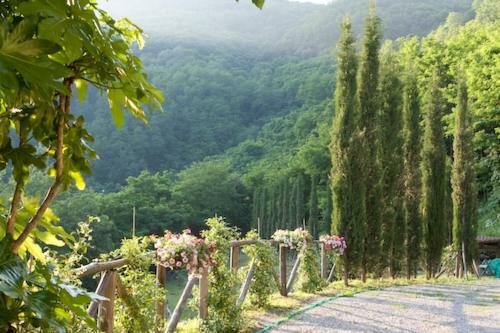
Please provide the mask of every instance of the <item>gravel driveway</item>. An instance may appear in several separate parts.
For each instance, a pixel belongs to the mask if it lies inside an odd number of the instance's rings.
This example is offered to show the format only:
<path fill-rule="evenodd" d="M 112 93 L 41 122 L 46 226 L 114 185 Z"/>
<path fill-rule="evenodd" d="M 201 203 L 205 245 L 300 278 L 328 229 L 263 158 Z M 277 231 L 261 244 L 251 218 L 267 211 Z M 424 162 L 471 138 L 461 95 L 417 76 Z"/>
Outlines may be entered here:
<path fill-rule="evenodd" d="M 469 285 L 419 285 L 388 288 L 382 291 L 372 291 L 358 294 L 353 297 L 339 298 L 312 309 L 294 318 L 271 331 L 276 333 L 305 332 L 451 332 L 500 332 L 500 279 L 495 280 L 485 280 L 481 283 Z"/>

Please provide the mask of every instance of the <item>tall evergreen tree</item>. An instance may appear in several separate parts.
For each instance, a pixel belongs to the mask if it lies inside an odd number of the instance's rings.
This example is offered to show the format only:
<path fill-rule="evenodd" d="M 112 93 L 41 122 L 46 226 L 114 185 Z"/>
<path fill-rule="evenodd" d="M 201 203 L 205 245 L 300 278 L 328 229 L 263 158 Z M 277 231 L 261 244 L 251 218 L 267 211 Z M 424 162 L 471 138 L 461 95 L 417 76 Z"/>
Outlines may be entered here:
<path fill-rule="evenodd" d="M 283 181 L 282 194 L 282 221 L 281 223 L 283 227 L 283 229 L 288 229 L 290 226 L 289 205 L 290 200 L 289 187 L 289 181 L 286 177 Z"/>
<path fill-rule="evenodd" d="M 304 192 L 305 184 L 304 175 L 300 172 L 297 177 L 295 197 L 295 215 L 296 227 L 302 227 L 305 218 L 304 203 Z M 309 231 L 312 232 L 312 228 L 311 230 L 309 226 Z"/>
<path fill-rule="evenodd" d="M 258 188 L 255 188 L 253 193 L 252 212 L 252 216 L 251 227 L 255 229 L 257 228 L 257 222 L 259 217 L 260 207 L 259 209 L 260 199 L 260 193 L 261 187 L 256 187 Z"/>
<path fill-rule="evenodd" d="M 283 198 L 283 181 L 279 181 L 277 185 L 276 192 L 276 201 L 275 205 L 276 211 L 276 228 L 279 229 L 285 229 L 285 225 L 282 225 L 283 217 L 283 210 L 282 206 Z"/>
<path fill-rule="evenodd" d="M 424 135 L 422 151 L 422 214 L 425 236 L 425 249 L 427 278 L 433 277 L 439 265 L 446 238 L 445 203 L 445 157 L 446 157 L 441 119 L 442 119 L 444 102 L 440 90 L 438 72 L 435 72 L 430 83 L 425 98 L 424 123 Z"/>
<path fill-rule="evenodd" d="M 277 193 L 276 188 L 272 188 L 270 195 L 269 208 L 270 208 L 269 219 L 270 223 L 269 223 L 271 227 L 269 233 L 266 237 L 270 237 L 276 230 L 278 226 L 277 223 L 277 211 L 276 207 L 277 197 Z"/>
<path fill-rule="evenodd" d="M 458 104 L 455 113 L 455 127 L 453 147 L 453 152 L 454 158 L 452 172 L 452 184 L 453 190 L 452 194 L 453 204 L 453 245 L 458 254 L 456 267 L 457 271 L 457 275 L 461 276 L 467 268 L 470 268 L 476 251 L 475 246 L 475 238 L 477 233 L 476 224 L 476 214 L 477 196 L 475 182 L 475 177 L 473 168 L 474 158 L 472 146 L 472 133 L 470 119 L 467 108 L 467 88 L 464 81 L 461 80 L 458 87 Z"/>
<path fill-rule="evenodd" d="M 421 157 L 421 131 L 420 124 L 421 118 L 417 77 L 414 64 L 418 49 L 418 43 L 416 39 L 412 39 L 403 46 L 403 50 L 408 54 L 403 54 L 404 70 L 403 81 L 404 79 L 403 98 L 403 138 L 404 142 L 403 146 L 404 154 L 404 185 L 403 206 L 404 220 L 407 228 L 406 237 L 406 273 L 408 279 L 416 275 L 420 256 L 420 248 L 422 236 L 422 222 L 420 210 L 421 194 L 421 171 L 420 167 Z"/>
<path fill-rule="evenodd" d="M 318 176 L 316 173 L 311 176 L 311 187 L 309 205 L 309 215 L 308 224 L 311 228 L 313 237 L 316 239 L 318 238 L 319 234 L 318 224 L 319 216 L 318 198 L 317 189 Z"/>
<path fill-rule="evenodd" d="M 402 83 L 400 79 L 400 67 L 391 43 L 387 42 L 384 46 L 381 53 L 380 96 L 381 137 L 383 144 L 380 150 L 383 179 L 383 208 L 382 241 L 382 259 L 385 267 L 389 267 L 390 274 L 393 278 L 400 271 L 405 241 L 405 225 L 402 212 L 402 176 L 403 167 L 402 104 Z"/>
<path fill-rule="evenodd" d="M 267 209 L 267 200 L 268 202 L 267 193 L 267 189 L 263 187 L 260 192 L 259 214 L 259 223 L 261 227 L 265 225 L 268 230 L 268 235 L 269 233 L 270 225 L 271 221 L 269 221 L 267 214 L 268 210 Z"/>
<path fill-rule="evenodd" d="M 375 271 L 378 276 L 381 272 L 380 259 L 382 205 L 382 173 L 379 159 L 380 147 L 379 90 L 379 52 L 382 38 L 380 18 L 375 13 L 374 5 L 371 5 L 370 13 L 365 22 L 364 35 L 361 45 L 360 67 L 358 81 L 358 102 L 360 113 L 360 127 L 363 132 L 365 147 L 363 165 L 364 169 L 366 192 L 366 232 L 363 251 L 362 264 L 362 278 L 365 282 L 368 271 Z"/>
<path fill-rule="evenodd" d="M 348 245 L 347 249 L 342 259 L 344 284 L 348 285 L 348 278 L 351 272 L 355 271 L 358 266 L 364 238 L 364 192 L 362 188 L 363 182 L 359 182 L 354 186 L 356 178 L 362 174 L 355 174 L 356 159 L 360 158 L 355 150 L 358 127 L 356 92 L 357 85 L 356 80 L 357 62 L 354 38 L 350 18 L 345 18 L 342 24 L 342 32 L 337 45 L 337 71 L 335 97 L 335 117 L 333 123 L 330 149 L 332 162 L 331 181 L 332 202 L 333 206 L 332 213 L 332 232 L 344 236 Z"/>
<path fill-rule="evenodd" d="M 326 195 L 324 207 L 324 210 L 322 211 L 318 234 L 328 234 L 334 232 L 336 228 L 333 228 L 332 216 L 333 212 L 333 197 L 332 186 L 330 186 L 330 180 L 327 181 L 328 186 L 326 186 Z M 332 182 L 333 184 L 333 179 Z"/>
<path fill-rule="evenodd" d="M 298 226 L 296 220 L 296 212 L 297 208 L 296 203 L 296 199 L 298 187 L 298 183 L 296 178 L 293 183 L 292 190 L 290 193 L 289 200 L 289 207 L 288 205 L 289 211 L 289 216 L 290 218 L 288 224 L 288 229 L 293 230 L 291 229 L 295 229 Z"/>

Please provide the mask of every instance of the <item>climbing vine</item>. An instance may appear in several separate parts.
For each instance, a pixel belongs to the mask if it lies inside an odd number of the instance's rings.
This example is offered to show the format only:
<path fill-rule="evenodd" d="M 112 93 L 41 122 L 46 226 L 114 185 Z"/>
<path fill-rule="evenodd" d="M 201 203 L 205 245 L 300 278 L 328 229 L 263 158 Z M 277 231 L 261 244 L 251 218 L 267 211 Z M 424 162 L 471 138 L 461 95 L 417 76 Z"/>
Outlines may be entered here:
<path fill-rule="evenodd" d="M 244 320 L 241 311 L 241 307 L 236 305 L 238 294 L 238 280 L 236 274 L 233 273 L 227 263 L 227 256 L 230 246 L 230 241 L 239 238 L 239 234 L 235 228 L 228 225 L 222 217 L 214 217 L 208 219 L 206 223 L 208 229 L 202 232 L 201 235 L 207 243 L 216 244 L 211 256 L 218 264 L 214 266 L 209 275 L 209 290 L 208 305 L 209 309 L 207 318 L 201 323 L 201 332 L 239 332 L 244 325 Z"/>
<path fill-rule="evenodd" d="M 257 243 L 245 247 L 243 251 L 247 254 L 254 266 L 254 271 L 251 280 L 249 295 L 250 304 L 262 308 L 269 306 L 269 299 L 272 293 L 276 290 L 274 278 L 274 271 L 277 264 L 276 261 L 276 252 L 269 242 L 261 242 L 255 230 L 251 230 L 245 237 L 247 239 L 257 240 Z M 251 264 L 243 271 L 248 271 Z"/>
<path fill-rule="evenodd" d="M 313 243 L 306 243 L 301 249 L 299 254 L 301 261 L 299 268 L 299 276 L 298 281 L 299 287 L 301 291 L 309 293 L 313 293 L 322 289 L 325 285 L 325 283 L 321 277 L 318 262 L 319 255 L 317 250 Z"/>

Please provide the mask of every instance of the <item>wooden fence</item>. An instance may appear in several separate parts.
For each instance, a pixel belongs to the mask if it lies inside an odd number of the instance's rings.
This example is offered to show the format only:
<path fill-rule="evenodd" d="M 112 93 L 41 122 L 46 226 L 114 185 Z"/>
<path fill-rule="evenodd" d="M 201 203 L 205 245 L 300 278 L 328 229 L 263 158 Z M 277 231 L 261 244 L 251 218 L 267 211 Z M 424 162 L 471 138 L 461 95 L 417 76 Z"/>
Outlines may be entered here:
<path fill-rule="evenodd" d="M 122 283 L 117 270 L 127 265 L 129 260 L 123 259 L 92 263 L 78 269 L 77 274 L 80 278 L 101 273 L 101 277 L 96 290 L 97 294 L 103 296 L 108 300 L 102 301 L 93 301 L 88 308 L 88 313 L 97 319 L 98 327 L 102 332 L 114 332 L 114 316 L 115 296 L 121 297 L 127 305 L 126 299 L 129 293 Z M 292 289 L 300 263 L 300 258 L 298 254 L 288 277 L 287 259 L 290 249 L 287 245 L 273 240 L 235 240 L 230 243 L 230 267 L 235 273 L 238 269 L 239 254 L 242 247 L 260 242 L 268 242 L 279 247 L 279 275 L 274 276 L 281 296 L 287 296 Z M 178 302 L 168 321 L 166 332 L 174 332 L 191 293 L 194 284 L 198 281 L 199 287 L 198 317 L 203 320 L 208 314 L 208 272 L 204 273 L 190 275 Z M 313 242 L 320 245 L 321 252 L 320 261 L 322 278 L 330 282 L 333 277 L 335 263 L 328 274 L 328 267 L 327 252 L 322 242 L 315 241 Z M 255 266 L 252 262 L 244 280 L 236 305 L 243 303 L 250 288 L 251 281 Z M 156 282 L 159 287 L 165 288 L 166 282 L 166 268 L 158 263 L 156 269 Z M 156 303 L 156 321 L 158 322 L 165 318 L 165 303 L 164 298 Z"/>

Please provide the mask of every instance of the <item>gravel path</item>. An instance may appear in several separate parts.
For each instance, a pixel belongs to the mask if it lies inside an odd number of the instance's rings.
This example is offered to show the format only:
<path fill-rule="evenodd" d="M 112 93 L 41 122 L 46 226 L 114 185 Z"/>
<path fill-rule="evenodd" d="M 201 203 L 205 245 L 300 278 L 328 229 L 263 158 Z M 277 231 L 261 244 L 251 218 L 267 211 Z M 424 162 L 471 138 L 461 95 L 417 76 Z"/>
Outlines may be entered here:
<path fill-rule="evenodd" d="M 500 280 L 488 280 L 474 285 L 419 285 L 388 288 L 382 291 L 372 291 L 358 294 L 353 297 L 339 298 L 312 309 L 294 318 L 271 331 L 276 333 L 307 332 L 443 332 L 500 332 Z"/>

